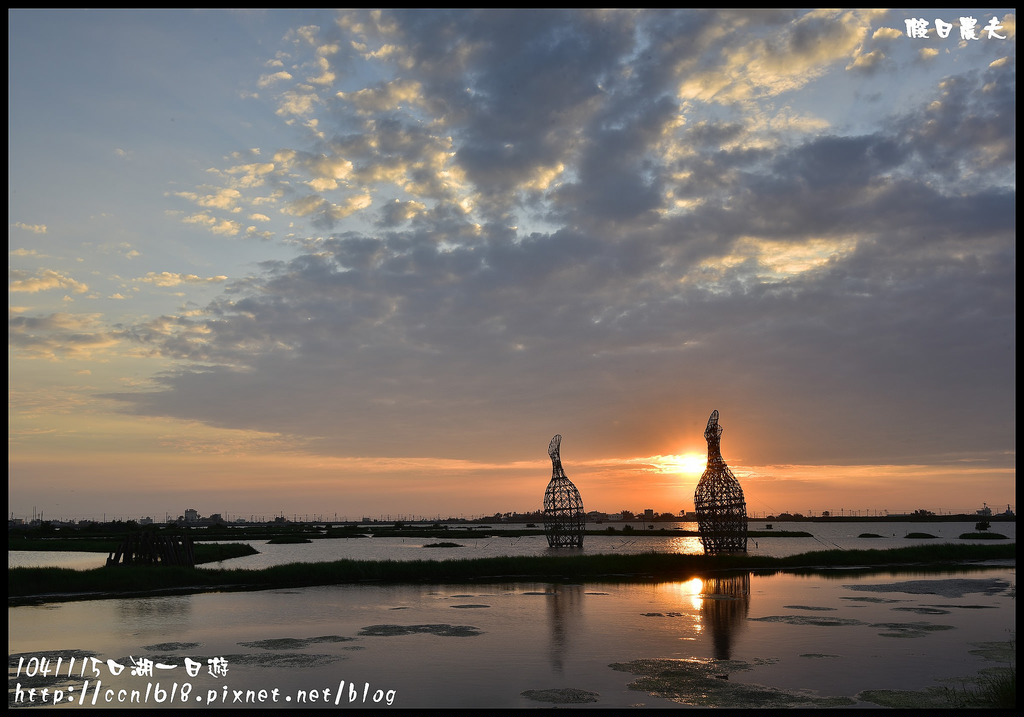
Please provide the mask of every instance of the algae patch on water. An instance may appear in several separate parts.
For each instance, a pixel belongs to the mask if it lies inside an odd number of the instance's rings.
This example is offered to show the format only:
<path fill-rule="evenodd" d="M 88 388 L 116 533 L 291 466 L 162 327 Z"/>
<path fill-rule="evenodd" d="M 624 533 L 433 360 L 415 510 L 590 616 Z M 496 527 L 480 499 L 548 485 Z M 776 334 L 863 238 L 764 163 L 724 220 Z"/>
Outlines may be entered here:
<path fill-rule="evenodd" d="M 576 688 L 561 688 L 559 689 L 533 690 L 527 690 L 520 693 L 524 697 L 531 700 L 556 704 L 580 704 L 598 701 L 600 694 Z"/>
<path fill-rule="evenodd" d="M 848 618 L 820 617 L 803 615 L 781 615 L 779 616 L 769 616 L 757 618 L 749 618 L 751 621 L 783 623 L 793 625 L 807 625 L 827 627 L 864 625 L 868 623 L 856 619 Z"/>
<path fill-rule="evenodd" d="M 259 648 L 269 650 L 285 650 L 300 649 L 316 643 L 337 642 L 346 642 L 354 640 L 356 638 L 332 635 L 330 636 L 324 636 L 305 638 L 277 638 L 264 640 L 244 642 L 239 642 L 239 646 Z"/>
<path fill-rule="evenodd" d="M 190 649 L 194 649 L 201 646 L 201 643 L 193 642 L 169 642 L 167 643 L 161 643 L 143 646 L 143 649 L 153 651 L 173 651 Z"/>
<path fill-rule="evenodd" d="M 971 643 L 975 648 L 968 651 L 970 654 L 977 655 L 986 660 L 995 661 L 1011 664 L 1015 661 L 1016 656 L 1015 649 L 1015 643 L 1011 641 L 993 642 Z"/>
<path fill-rule="evenodd" d="M 342 655 L 295 653 L 279 653 L 275 654 L 260 653 L 256 654 L 239 654 L 222 656 L 228 665 L 244 665 L 264 668 L 287 669 L 307 669 L 311 667 L 322 666 L 347 659 L 347 657 Z M 206 658 L 201 661 L 206 664 Z"/>
<path fill-rule="evenodd" d="M 889 690 L 868 690 L 858 693 L 857 698 L 862 701 L 890 708 L 903 709 L 933 709 L 950 708 L 950 703 L 944 689 L 932 687 L 921 691 Z"/>
<path fill-rule="evenodd" d="M 382 624 L 365 627 L 360 630 L 359 635 L 368 636 L 401 636 L 417 634 L 431 634 L 444 637 L 462 637 L 477 636 L 483 634 L 478 628 L 471 626 L 443 624 L 408 625 Z"/>
<path fill-rule="evenodd" d="M 737 682 L 730 680 L 730 673 L 754 669 L 749 663 L 740 660 L 688 659 L 645 659 L 609 665 L 613 669 L 641 676 L 629 685 L 630 689 L 641 691 L 682 704 L 700 707 L 757 708 L 835 707 L 853 705 L 854 701 L 846 697 L 820 697 L 812 694 L 791 692 L 767 686 Z"/>
<path fill-rule="evenodd" d="M 878 634 L 884 637 L 911 638 L 924 637 L 928 632 L 950 630 L 955 629 L 953 626 L 922 622 L 916 622 L 912 623 L 881 623 L 873 624 L 872 627 L 884 629 L 885 631 Z"/>
<path fill-rule="evenodd" d="M 843 585 L 848 590 L 871 592 L 896 592 L 912 594 L 932 594 L 950 598 L 959 598 L 970 593 L 981 593 L 985 595 L 998 595 L 1010 588 L 1010 584 L 1005 580 L 996 578 L 988 579 L 959 579 L 927 580 L 917 580 L 880 584 L 859 584 Z"/>
<path fill-rule="evenodd" d="M 902 611 L 925 615 L 939 615 L 950 614 L 950 611 L 945 609 L 927 606 L 919 606 L 917 607 L 896 607 L 891 609 L 895 611 Z"/>

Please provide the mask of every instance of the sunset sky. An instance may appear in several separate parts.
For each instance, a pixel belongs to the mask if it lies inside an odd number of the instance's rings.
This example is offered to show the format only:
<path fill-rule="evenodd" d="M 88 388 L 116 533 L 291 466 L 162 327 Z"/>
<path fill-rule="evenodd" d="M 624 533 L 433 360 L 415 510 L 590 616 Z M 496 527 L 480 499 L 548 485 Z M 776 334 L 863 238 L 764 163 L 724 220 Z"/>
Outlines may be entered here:
<path fill-rule="evenodd" d="M 590 510 L 692 510 L 709 413 L 721 412 L 723 455 L 743 484 L 750 513 L 1004 509 L 1015 502 L 1015 20 L 1012 9 L 663 11 L 9 11 L 9 500 L 13 517 L 83 518 L 181 515 L 186 508 L 235 516 L 466 516 L 539 509 L 551 471 L 547 442 L 560 432 L 563 465 Z M 907 35 L 912 18 L 928 20 L 925 37 Z M 960 39 L 970 15 L 979 39 Z"/>

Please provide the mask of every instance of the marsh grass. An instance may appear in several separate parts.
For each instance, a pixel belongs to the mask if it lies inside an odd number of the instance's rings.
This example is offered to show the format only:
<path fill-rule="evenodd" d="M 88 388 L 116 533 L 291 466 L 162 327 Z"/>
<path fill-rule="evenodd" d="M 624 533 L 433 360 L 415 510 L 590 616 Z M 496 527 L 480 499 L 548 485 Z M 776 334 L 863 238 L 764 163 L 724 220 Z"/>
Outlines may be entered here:
<path fill-rule="evenodd" d="M 974 687 L 963 684 L 959 687 L 942 687 L 945 698 L 951 707 L 958 708 L 1012 708 L 1016 706 L 1015 666 L 984 673 L 973 679 Z"/>
<path fill-rule="evenodd" d="M 910 565 L 919 570 L 928 566 L 950 566 L 972 561 L 1015 558 L 1015 545 L 940 544 L 881 550 L 829 550 L 778 558 L 745 554 L 712 556 L 654 553 L 623 555 L 514 556 L 454 560 L 374 561 L 343 560 L 317 563 L 294 563 L 257 570 L 214 568 L 196 569 L 161 566 L 120 566 L 82 571 L 62 568 L 13 568 L 8 571 L 9 602 L 30 602 L 42 595 L 50 600 L 109 596 L 115 593 L 137 593 L 172 591 L 241 590 L 373 582 L 382 583 L 457 583 L 532 580 L 548 581 L 619 580 L 628 581 L 679 580 L 725 571 L 783 571 L 801 573 L 829 572 L 829 568 L 844 567 L 846 576 L 855 568 Z"/>

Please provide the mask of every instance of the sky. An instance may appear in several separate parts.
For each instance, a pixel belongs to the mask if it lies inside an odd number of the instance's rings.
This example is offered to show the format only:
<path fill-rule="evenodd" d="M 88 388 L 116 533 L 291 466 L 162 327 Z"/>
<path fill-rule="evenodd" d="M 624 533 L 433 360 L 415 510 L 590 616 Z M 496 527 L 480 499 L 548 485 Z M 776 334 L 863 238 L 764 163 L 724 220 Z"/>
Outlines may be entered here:
<path fill-rule="evenodd" d="M 317 10 L 161 11 L 9 10 L 9 511 L 14 518 L 174 518 L 188 508 L 233 517 L 473 516 L 540 509 L 551 468 L 546 446 L 561 433 L 561 462 L 591 511 L 690 511 L 706 455 L 703 430 L 712 410 L 721 412 L 723 456 L 743 485 L 749 514 L 847 512 L 1015 510 L 1015 17 L 1011 9 L 927 10 Z"/>

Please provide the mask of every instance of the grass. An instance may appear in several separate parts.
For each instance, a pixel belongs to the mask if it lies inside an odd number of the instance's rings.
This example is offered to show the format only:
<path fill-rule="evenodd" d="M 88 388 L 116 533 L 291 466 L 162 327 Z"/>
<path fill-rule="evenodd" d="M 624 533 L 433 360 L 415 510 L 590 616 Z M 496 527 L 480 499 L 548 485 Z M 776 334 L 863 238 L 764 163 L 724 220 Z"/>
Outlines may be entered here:
<path fill-rule="evenodd" d="M 963 544 L 943 544 L 881 550 L 827 550 L 779 558 L 743 554 L 710 556 L 655 553 L 627 555 L 516 556 L 440 561 L 365 561 L 347 560 L 319 563 L 295 563 L 258 570 L 125 566 L 80 571 L 58 568 L 14 568 L 8 570 L 9 604 L 54 600 L 111 596 L 118 593 L 149 593 L 165 591 L 196 592 L 212 590 L 237 590 L 376 582 L 383 583 L 445 583 L 496 582 L 528 580 L 550 581 L 621 580 L 632 581 L 689 579 L 722 571 L 758 570 L 763 571 L 821 572 L 834 567 L 863 567 L 911 565 L 915 567 L 956 565 L 974 560 L 1015 559 L 1015 544 L 985 545 Z"/>
<path fill-rule="evenodd" d="M 1015 668 L 1005 668 L 993 673 L 984 673 L 973 679 L 977 687 L 969 687 L 965 685 L 960 688 L 944 688 L 944 695 L 950 706 L 958 709 L 971 708 L 1011 708 L 1016 707 L 1016 687 L 1015 683 L 1016 675 Z"/>

